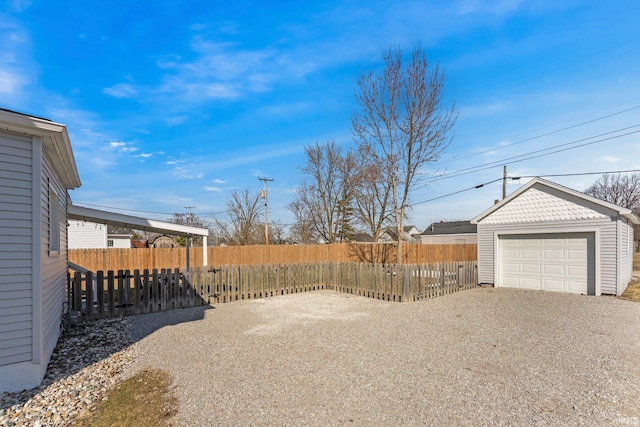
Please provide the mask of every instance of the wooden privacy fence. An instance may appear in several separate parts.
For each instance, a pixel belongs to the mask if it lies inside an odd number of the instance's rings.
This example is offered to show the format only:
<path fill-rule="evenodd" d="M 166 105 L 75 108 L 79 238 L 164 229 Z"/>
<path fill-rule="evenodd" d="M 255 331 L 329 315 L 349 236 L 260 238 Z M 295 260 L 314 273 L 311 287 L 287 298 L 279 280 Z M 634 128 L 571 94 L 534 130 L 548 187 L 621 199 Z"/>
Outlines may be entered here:
<path fill-rule="evenodd" d="M 247 266 L 222 266 L 216 269 L 195 268 L 189 271 L 174 269 L 94 272 L 81 269 L 68 273 L 68 293 L 69 315 L 77 320 L 130 315 L 249 299 L 263 298 L 326 289 L 388 301 L 405 302 L 437 297 L 477 286 L 477 262 L 472 261 L 425 264 L 391 265 L 356 263 L 335 263 Z"/>
<path fill-rule="evenodd" d="M 335 263 L 395 263 L 396 244 L 388 243 L 345 243 L 326 245 L 266 245 L 211 247 L 207 248 L 207 256 L 210 265 L 237 265 L 294 264 Z M 68 251 L 69 261 L 92 271 L 161 269 L 166 267 L 177 268 L 186 268 L 186 248 L 142 248 L 128 249 L 110 248 L 108 249 L 72 249 Z M 443 245 L 421 244 L 404 244 L 403 249 L 403 264 L 463 261 L 475 261 L 477 257 L 475 244 L 453 244 Z M 190 249 L 190 265 L 194 267 L 202 265 L 202 249 L 195 247 Z"/>

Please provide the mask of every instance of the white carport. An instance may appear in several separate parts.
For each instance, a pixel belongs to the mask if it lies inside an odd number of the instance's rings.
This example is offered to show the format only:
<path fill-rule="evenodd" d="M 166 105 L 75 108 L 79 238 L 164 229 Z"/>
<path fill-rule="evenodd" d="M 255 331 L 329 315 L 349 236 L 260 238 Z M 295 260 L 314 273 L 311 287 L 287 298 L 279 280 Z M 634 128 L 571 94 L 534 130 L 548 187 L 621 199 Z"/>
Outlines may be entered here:
<path fill-rule="evenodd" d="M 187 238 L 187 253 L 186 257 L 187 265 L 187 269 L 190 268 L 190 259 L 189 255 L 190 245 L 190 239 L 195 236 L 202 236 L 203 240 L 203 266 L 207 266 L 208 262 L 207 255 L 207 238 L 209 233 L 208 229 L 177 224 L 122 214 L 105 211 L 72 205 L 68 205 L 67 218 L 69 219 L 109 225 L 130 228 L 143 231 L 154 232 L 181 236 Z"/>

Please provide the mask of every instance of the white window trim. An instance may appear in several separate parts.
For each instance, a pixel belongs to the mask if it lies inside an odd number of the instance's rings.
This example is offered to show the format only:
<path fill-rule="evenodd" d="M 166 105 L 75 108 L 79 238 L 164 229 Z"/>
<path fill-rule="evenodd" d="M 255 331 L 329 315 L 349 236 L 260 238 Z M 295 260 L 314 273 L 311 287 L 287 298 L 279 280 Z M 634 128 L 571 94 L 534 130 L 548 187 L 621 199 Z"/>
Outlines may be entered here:
<path fill-rule="evenodd" d="M 58 255 L 60 252 L 61 241 L 60 234 L 60 207 L 59 196 L 49 181 L 49 232 L 49 255 Z"/>

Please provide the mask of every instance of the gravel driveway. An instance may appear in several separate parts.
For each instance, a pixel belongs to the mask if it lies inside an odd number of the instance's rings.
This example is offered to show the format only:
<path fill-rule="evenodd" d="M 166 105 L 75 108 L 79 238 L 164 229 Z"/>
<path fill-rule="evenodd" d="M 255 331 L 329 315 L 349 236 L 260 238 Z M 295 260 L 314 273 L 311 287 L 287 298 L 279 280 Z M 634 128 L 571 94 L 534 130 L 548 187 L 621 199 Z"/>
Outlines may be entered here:
<path fill-rule="evenodd" d="M 131 317 L 138 356 L 131 372 L 149 366 L 164 368 L 172 374 L 180 408 L 174 424 L 181 426 L 246 425 L 312 426 L 455 425 L 640 425 L 640 304 L 609 297 L 590 297 L 536 291 L 484 288 L 462 292 L 432 300 L 412 303 L 391 303 L 327 291 L 323 291 L 223 304 L 207 309 L 198 308 Z"/>

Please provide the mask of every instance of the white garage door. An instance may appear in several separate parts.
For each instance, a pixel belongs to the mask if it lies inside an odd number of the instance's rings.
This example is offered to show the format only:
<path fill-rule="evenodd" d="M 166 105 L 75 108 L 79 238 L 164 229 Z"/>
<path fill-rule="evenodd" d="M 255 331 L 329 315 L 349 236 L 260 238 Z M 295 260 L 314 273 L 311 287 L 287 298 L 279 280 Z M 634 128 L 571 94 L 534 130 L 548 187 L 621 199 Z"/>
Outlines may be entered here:
<path fill-rule="evenodd" d="M 595 295 L 595 272 L 594 268 L 595 252 L 595 241 L 593 233 L 570 233 L 566 234 L 507 235 L 500 237 L 498 286 L 557 291 Z"/>

